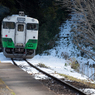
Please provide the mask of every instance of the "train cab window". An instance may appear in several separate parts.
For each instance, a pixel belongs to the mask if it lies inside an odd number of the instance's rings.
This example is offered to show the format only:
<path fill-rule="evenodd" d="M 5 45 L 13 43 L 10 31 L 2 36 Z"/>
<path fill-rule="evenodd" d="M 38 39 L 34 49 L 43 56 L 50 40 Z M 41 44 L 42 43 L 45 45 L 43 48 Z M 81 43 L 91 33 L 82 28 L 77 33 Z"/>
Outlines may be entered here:
<path fill-rule="evenodd" d="M 15 27 L 15 23 L 13 22 L 3 22 L 3 28 L 6 29 L 14 29 Z"/>
<path fill-rule="evenodd" d="M 27 30 L 38 30 L 38 24 L 36 24 L 28 23 L 27 26 Z"/>
<path fill-rule="evenodd" d="M 18 31 L 24 31 L 24 25 L 23 24 L 19 24 L 18 27 Z"/>

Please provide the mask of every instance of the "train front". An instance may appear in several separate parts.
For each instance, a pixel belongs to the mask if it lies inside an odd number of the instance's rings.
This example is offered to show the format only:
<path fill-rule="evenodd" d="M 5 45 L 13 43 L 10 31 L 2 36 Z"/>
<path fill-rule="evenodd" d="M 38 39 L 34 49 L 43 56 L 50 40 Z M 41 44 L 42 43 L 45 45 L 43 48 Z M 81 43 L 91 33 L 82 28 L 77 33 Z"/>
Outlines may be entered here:
<path fill-rule="evenodd" d="M 2 24 L 2 31 L 1 29 L 2 33 L 1 32 L 2 36 L 2 39 L 3 53 L 6 57 L 11 58 L 30 58 L 34 57 L 36 48 L 37 48 L 38 38 L 38 25 L 39 23 L 37 19 L 32 18 L 25 16 L 23 12 L 19 12 L 21 13 L 18 15 L 14 15 L 4 18 Z"/>

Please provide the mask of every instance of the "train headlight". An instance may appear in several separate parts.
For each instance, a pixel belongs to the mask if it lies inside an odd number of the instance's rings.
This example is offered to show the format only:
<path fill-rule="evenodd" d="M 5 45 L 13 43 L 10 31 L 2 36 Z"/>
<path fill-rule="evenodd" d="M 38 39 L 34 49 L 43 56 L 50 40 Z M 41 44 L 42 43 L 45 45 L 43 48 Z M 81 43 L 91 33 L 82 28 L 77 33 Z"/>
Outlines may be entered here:
<path fill-rule="evenodd" d="M 12 50 L 12 48 L 7 48 L 4 50 L 8 53 L 12 53 L 13 48 Z"/>
<path fill-rule="evenodd" d="M 10 52 L 10 49 L 8 48 L 5 49 L 7 50 L 5 51 Z"/>
<path fill-rule="evenodd" d="M 34 50 L 32 49 L 27 49 L 27 53 L 29 54 L 33 54 L 34 52 Z"/>
<path fill-rule="evenodd" d="M 35 20 L 36 19 L 32 19 L 33 23 Z"/>

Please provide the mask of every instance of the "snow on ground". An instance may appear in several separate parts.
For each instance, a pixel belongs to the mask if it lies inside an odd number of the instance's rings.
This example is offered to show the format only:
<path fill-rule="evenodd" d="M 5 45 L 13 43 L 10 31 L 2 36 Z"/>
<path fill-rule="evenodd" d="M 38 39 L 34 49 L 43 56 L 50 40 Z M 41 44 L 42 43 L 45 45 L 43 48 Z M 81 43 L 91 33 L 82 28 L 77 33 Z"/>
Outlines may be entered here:
<path fill-rule="evenodd" d="M 86 80 L 88 79 L 88 77 L 79 73 L 78 73 L 72 69 L 70 65 L 69 66 L 69 61 L 67 59 L 71 57 L 73 57 L 78 60 L 81 64 L 83 63 L 87 63 L 89 60 L 89 63 L 94 63 L 93 60 L 85 58 L 82 58 L 80 55 L 80 49 L 79 51 L 75 45 L 74 46 L 71 39 L 72 34 L 70 34 L 70 31 L 71 29 L 69 21 L 67 20 L 66 24 L 63 24 L 63 27 L 60 27 L 60 31 L 61 30 L 59 34 L 60 36 L 60 40 L 56 42 L 58 45 L 52 49 L 46 51 L 41 55 L 37 55 L 33 58 L 31 59 L 27 59 L 28 61 L 37 66 L 39 63 L 44 64 L 49 68 L 40 68 L 42 69 L 49 73 L 50 73 L 55 76 L 59 78 L 63 78 L 56 73 L 65 74 L 71 76 L 72 76 L 79 79 Z M 31 69 L 24 61 L 17 61 L 16 59 L 16 63 L 20 66 L 24 68 L 23 69 L 23 70 L 28 72 L 29 74 L 34 75 L 35 75 L 36 80 L 37 79 L 44 78 L 42 79 L 47 78 L 47 77 L 41 74 L 36 70 L 35 69 Z M 12 62 L 10 58 L 6 58 L 1 51 L 0 56 L 0 62 L 5 63 L 9 62 L 13 63 Z M 93 92 L 94 93 L 95 91 L 95 89 L 86 89 L 83 91 L 89 92 L 89 90 Z M 48 52 L 49 55 L 48 56 L 46 52 Z M 93 94 L 91 95 L 95 95 L 95 94 Z M 23 66 L 22 65 L 23 63 Z"/>
<path fill-rule="evenodd" d="M 28 59 L 28 61 L 35 65 L 38 65 L 40 63 L 44 64 L 50 68 L 42 68 L 43 70 L 51 74 L 52 75 L 56 76 L 58 78 L 63 78 L 56 73 L 59 73 L 64 74 L 75 77 L 79 79 L 87 80 L 87 77 L 84 75 L 78 73 L 73 70 L 69 65 L 67 66 L 63 65 L 66 63 L 64 62 L 68 62 L 66 60 L 58 58 L 59 57 L 47 56 L 43 56 L 37 55 L 32 59 Z M 28 72 L 29 74 L 34 75 L 35 75 L 35 79 L 44 79 L 48 77 L 44 75 L 39 73 L 38 71 L 32 68 L 32 69 L 25 63 L 27 62 L 21 61 L 16 60 L 16 62 L 19 66 L 23 66 L 23 70 Z M 11 62 L 12 63 L 11 59 L 10 58 L 6 58 L 3 54 L 4 53 L 0 53 L 0 62 L 4 63 L 5 65 L 7 62 Z M 95 92 L 95 89 L 83 89 L 83 91 L 89 94 L 90 93 L 94 93 L 94 94 L 90 94 L 92 95 L 95 95 L 95 94 L 94 92 Z"/>
<path fill-rule="evenodd" d="M 70 65 L 65 66 L 65 63 L 67 63 L 67 61 L 63 59 L 57 57 L 49 56 L 42 56 L 38 55 L 36 56 L 31 60 L 27 60 L 29 61 L 34 64 L 35 64 L 35 65 L 40 63 L 44 64 L 49 67 L 52 69 L 50 70 L 54 70 L 53 71 L 61 74 L 65 74 L 71 76 L 73 76 L 80 79 L 87 79 L 87 77 L 86 76 L 82 77 L 84 76 L 74 71 L 70 66 Z"/>
<path fill-rule="evenodd" d="M 41 68 L 44 70 L 48 72 L 49 73 L 56 73 L 65 74 L 71 76 L 72 76 L 79 79 L 83 79 L 87 80 L 88 77 L 79 73 L 78 73 L 71 68 L 69 64 L 65 66 L 65 63 L 67 63 L 67 61 L 63 59 L 57 58 L 59 57 L 47 56 L 43 56 L 37 55 L 32 59 L 27 59 L 28 61 L 35 65 L 38 65 L 39 63 L 44 64 L 49 68 Z M 27 67 L 27 73 L 29 70 L 29 73 L 38 73 L 35 69 L 31 71 L 29 67 L 29 65 L 28 67 L 25 61 L 17 61 L 16 59 L 16 63 L 21 66 L 23 64 L 24 67 Z M 11 62 L 12 63 L 11 59 L 10 58 L 6 58 L 3 54 L 4 53 L 0 53 L 0 62 L 7 63 L 7 62 Z"/>
<path fill-rule="evenodd" d="M 95 90 L 90 88 L 86 88 L 88 89 L 83 89 L 84 93 L 87 93 L 87 95 L 95 95 Z"/>

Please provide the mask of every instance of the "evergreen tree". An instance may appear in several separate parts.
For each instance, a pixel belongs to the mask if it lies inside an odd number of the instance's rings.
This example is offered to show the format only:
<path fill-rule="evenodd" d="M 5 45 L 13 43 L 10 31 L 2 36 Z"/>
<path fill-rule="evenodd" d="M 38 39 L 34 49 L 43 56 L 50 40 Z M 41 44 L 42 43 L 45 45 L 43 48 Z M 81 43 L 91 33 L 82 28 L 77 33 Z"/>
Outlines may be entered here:
<path fill-rule="evenodd" d="M 59 31 L 59 26 L 63 23 L 64 19 L 65 21 L 68 13 L 65 12 L 65 9 L 60 9 L 58 5 L 57 7 L 55 4 L 55 0 L 1 0 L 0 3 L 0 5 L 4 6 L 10 10 L 7 13 L 7 15 L 16 14 L 14 13 L 18 14 L 18 12 L 22 10 L 23 12 L 24 10 L 25 14 L 31 17 L 38 19 L 40 23 L 39 24 L 39 37 L 38 44 L 37 53 L 42 53 L 44 50 L 52 48 L 55 44 L 55 40 L 54 38 L 57 33 L 59 33 L 60 29 Z M 4 17 L 4 15 L 1 16 Z"/>

